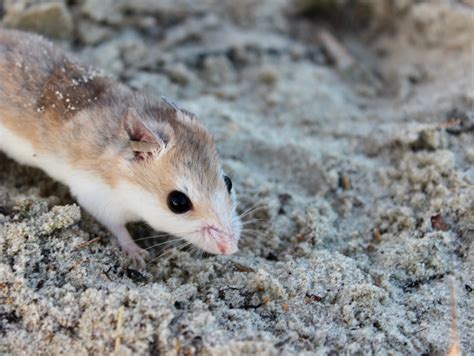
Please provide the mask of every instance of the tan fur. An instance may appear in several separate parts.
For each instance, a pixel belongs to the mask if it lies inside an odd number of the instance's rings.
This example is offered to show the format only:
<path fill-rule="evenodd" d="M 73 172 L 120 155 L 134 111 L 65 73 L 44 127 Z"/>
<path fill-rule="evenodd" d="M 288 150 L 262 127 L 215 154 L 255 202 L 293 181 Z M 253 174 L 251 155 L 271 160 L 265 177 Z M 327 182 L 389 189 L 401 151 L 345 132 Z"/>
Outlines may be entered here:
<path fill-rule="evenodd" d="M 40 112 L 45 112 L 49 118 L 58 121 L 72 119 L 75 115 L 77 111 L 81 111 L 93 106 L 97 101 L 102 100 L 108 96 L 111 89 L 111 82 L 106 78 L 95 75 L 93 69 L 87 69 L 76 64 L 66 58 L 55 66 L 45 82 L 39 88 L 40 93 L 36 105 Z"/>
<path fill-rule="evenodd" d="M 73 166 L 93 172 L 111 186 L 124 179 L 142 187 L 158 196 L 161 202 L 165 205 L 167 194 L 176 188 L 177 178 L 189 179 L 199 189 L 201 197 L 193 212 L 197 219 L 210 211 L 212 194 L 217 188 L 222 189 L 224 184 L 216 149 L 212 138 L 202 125 L 185 111 L 180 111 L 142 93 L 136 93 L 89 68 L 77 64 L 48 41 L 38 36 L 9 30 L 0 29 L 0 122 L 18 135 L 27 139 L 39 151 L 61 156 Z M 128 138 L 123 128 L 123 116 L 128 108 L 135 108 L 142 119 L 152 130 L 169 141 L 167 150 L 157 159 L 150 159 L 144 162 L 134 161 Z"/>

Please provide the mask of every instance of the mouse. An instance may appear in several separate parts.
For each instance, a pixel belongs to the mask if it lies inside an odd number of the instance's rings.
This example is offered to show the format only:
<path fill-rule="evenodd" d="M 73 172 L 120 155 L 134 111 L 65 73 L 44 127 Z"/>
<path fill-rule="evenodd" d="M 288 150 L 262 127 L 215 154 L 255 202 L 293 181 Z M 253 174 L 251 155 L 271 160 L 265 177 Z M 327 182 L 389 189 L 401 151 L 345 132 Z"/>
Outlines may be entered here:
<path fill-rule="evenodd" d="M 39 35 L 11 29 L 0 29 L 0 150 L 19 163 L 41 169 L 52 178 L 66 185 L 79 204 L 114 235 L 123 252 L 135 260 L 143 262 L 148 256 L 148 252 L 137 245 L 125 226 L 129 222 L 144 221 L 155 230 L 178 237 L 209 253 L 227 255 L 237 252 L 242 223 L 236 209 L 236 195 L 231 179 L 224 172 L 213 137 L 195 115 L 170 101 L 152 93 L 133 90 L 91 66 L 83 64 L 49 40 Z"/>

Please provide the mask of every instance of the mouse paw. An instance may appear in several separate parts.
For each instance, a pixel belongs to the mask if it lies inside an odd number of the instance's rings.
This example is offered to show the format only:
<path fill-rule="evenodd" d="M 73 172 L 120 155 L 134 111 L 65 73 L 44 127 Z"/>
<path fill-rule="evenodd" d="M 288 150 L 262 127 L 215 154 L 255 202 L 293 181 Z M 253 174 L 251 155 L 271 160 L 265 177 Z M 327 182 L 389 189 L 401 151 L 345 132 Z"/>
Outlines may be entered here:
<path fill-rule="evenodd" d="M 148 251 L 143 249 L 136 245 L 129 245 L 127 246 L 122 246 L 122 250 L 125 255 L 129 257 L 140 266 L 145 266 L 145 262 L 149 257 L 149 253 Z"/>
<path fill-rule="evenodd" d="M 129 257 L 140 266 L 145 266 L 145 261 L 149 256 L 148 252 L 137 245 L 128 232 L 125 226 L 121 225 L 110 225 L 110 230 L 116 235 L 118 243 L 120 246 L 124 254 Z"/>

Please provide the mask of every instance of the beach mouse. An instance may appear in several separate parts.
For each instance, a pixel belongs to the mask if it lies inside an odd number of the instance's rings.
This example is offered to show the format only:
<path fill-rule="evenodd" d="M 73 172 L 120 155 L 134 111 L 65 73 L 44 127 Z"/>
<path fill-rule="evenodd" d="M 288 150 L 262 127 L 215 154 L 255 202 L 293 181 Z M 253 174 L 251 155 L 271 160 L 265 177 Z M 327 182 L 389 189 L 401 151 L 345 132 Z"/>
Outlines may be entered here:
<path fill-rule="evenodd" d="M 113 233 L 125 254 L 142 261 L 147 253 L 134 242 L 125 227 L 128 222 L 143 220 L 156 230 L 175 235 L 210 253 L 229 255 L 236 252 L 242 225 L 236 210 L 236 199 L 231 179 L 223 172 L 213 138 L 193 114 L 147 93 L 137 92 L 89 67 L 80 64 L 43 37 L 14 30 L 0 29 L 0 150 L 20 163 L 40 168 L 53 178 L 68 186 L 80 205 Z"/>

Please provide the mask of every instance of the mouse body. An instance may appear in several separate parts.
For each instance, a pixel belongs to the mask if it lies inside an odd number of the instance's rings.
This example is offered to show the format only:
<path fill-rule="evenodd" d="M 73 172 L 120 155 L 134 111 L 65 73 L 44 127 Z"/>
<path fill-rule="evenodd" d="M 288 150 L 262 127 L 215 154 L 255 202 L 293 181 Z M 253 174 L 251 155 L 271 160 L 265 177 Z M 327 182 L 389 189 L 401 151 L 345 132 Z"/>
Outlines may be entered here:
<path fill-rule="evenodd" d="M 77 202 L 115 235 L 123 251 L 134 259 L 140 260 L 148 254 L 134 242 L 125 227 L 128 222 L 143 220 L 153 228 L 179 237 L 210 253 L 231 254 L 237 251 L 242 224 L 236 210 L 236 196 L 230 178 L 224 175 L 213 138 L 194 115 L 168 102 L 147 93 L 133 91 L 91 67 L 82 65 L 42 36 L 12 30 L 0 29 L 0 150 L 20 163 L 39 168 L 55 179 L 68 186 Z"/>

